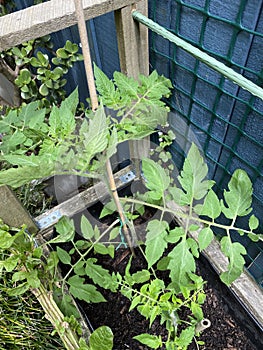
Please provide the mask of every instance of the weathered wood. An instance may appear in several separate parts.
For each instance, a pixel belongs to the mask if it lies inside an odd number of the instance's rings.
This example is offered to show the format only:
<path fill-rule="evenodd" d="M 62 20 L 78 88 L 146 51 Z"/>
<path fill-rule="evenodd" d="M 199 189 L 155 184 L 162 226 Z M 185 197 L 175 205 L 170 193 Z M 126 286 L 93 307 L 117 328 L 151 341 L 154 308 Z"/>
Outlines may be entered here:
<path fill-rule="evenodd" d="M 4 16 L 0 18 L 0 51 L 10 48 L 28 40 L 34 39 L 71 26 L 77 23 L 75 12 L 74 0 L 52 0 L 41 4 L 39 4 L 11 14 Z M 118 9 L 139 1 L 140 0 L 83 0 L 83 5 L 85 17 L 86 20 L 93 18 Z"/>
<path fill-rule="evenodd" d="M 72 217 L 77 214 L 101 200 L 102 200 L 110 196 L 109 191 L 106 184 L 102 182 L 98 182 L 98 183 L 91 187 L 58 205 L 47 211 L 41 215 L 35 218 L 36 223 L 40 229 L 40 235 L 42 235 L 47 239 L 49 239 L 52 232 L 54 226 L 62 216 Z M 135 177 L 132 166 L 128 166 L 116 173 L 114 177 L 117 189 L 120 189 L 126 186 L 133 181 Z"/>
<path fill-rule="evenodd" d="M 139 74 L 149 75 L 149 58 L 148 35 L 148 29 L 132 19 L 132 11 L 136 9 L 147 16 L 148 12 L 148 2 L 144 0 L 135 5 L 131 5 L 116 11 L 115 12 L 115 19 L 117 36 L 121 71 L 128 76 L 138 79 Z M 150 147 L 149 137 L 144 138 L 146 139 L 135 141 L 129 141 L 130 155 L 130 159 L 134 162 L 136 170 L 136 174 L 139 175 L 139 160 L 148 156 Z"/>
<path fill-rule="evenodd" d="M 241 303 L 245 310 L 249 312 L 258 323 L 263 330 L 263 308 L 262 297 L 263 295 L 262 290 L 252 277 L 245 271 L 244 271 L 239 278 L 234 281 L 229 288 L 240 303 Z M 222 252 L 220 248 L 219 242 L 214 239 L 211 243 L 202 253 L 207 259 L 218 274 L 220 274 L 226 270 L 228 265 L 228 260 Z M 174 202 L 169 202 L 168 206 L 176 212 L 182 211 L 181 207 Z M 175 215 L 175 218 L 179 225 L 185 228 L 187 223 L 186 224 L 186 219 L 181 219 Z M 197 231 L 193 232 L 188 232 L 188 235 L 197 241 L 199 232 L 202 228 Z"/>
<path fill-rule="evenodd" d="M 137 78 L 140 73 L 145 75 L 149 75 L 149 60 L 148 37 L 148 29 L 132 19 L 132 11 L 135 9 L 146 15 L 147 15 L 148 11 L 147 1 L 143 0 L 135 5 L 131 5 L 115 11 L 115 19 L 117 36 L 121 70 L 121 71 L 127 75 L 132 77 Z"/>
<path fill-rule="evenodd" d="M 17 198 L 13 191 L 7 186 L 0 186 L 0 217 L 7 225 L 15 227 L 20 227 L 24 224 L 27 225 L 28 231 L 31 233 L 36 233 L 38 229 L 36 225 L 33 220 Z"/>

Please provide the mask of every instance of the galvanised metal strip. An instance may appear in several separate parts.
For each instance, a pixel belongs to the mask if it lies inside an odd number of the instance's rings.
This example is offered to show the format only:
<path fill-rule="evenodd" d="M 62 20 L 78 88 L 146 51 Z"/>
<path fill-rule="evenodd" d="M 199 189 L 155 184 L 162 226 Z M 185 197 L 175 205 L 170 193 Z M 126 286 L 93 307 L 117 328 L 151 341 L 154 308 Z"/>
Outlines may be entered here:
<path fill-rule="evenodd" d="M 190 54 L 210 67 L 221 74 L 252 94 L 262 99 L 263 99 L 263 89 L 251 81 L 227 66 L 189 43 L 170 32 L 155 22 L 143 15 L 137 11 L 133 11 L 132 15 L 134 19 L 143 24 L 156 33 L 174 43 Z"/>

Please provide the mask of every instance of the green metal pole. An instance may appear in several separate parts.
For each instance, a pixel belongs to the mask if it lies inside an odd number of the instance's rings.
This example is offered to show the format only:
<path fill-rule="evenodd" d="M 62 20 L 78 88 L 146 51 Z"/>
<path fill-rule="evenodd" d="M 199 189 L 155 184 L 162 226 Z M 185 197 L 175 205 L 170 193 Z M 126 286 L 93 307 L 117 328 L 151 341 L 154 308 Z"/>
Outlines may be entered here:
<path fill-rule="evenodd" d="M 137 11 L 133 11 L 132 15 L 134 19 L 143 24 L 156 33 L 167 39 L 183 49 L 190 54 L 210 67 L 221 74 L 252 94 L 262 99 L 263 99 L 263 89 L 248 79 L 247 79 L 224 64 L 195 47 L 184 40 L 173 34 L 155 22 L 151 20 Z"/>

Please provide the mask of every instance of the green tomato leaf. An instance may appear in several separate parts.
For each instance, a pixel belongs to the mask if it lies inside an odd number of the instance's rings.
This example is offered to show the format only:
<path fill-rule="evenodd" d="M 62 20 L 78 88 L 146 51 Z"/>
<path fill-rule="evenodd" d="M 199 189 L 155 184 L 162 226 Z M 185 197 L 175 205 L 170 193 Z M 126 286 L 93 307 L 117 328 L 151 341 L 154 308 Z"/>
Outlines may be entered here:
<path fill-rule="evenodd" d="M 172 281 L 172 285 L 174 286 L 175 290 L 179 292 L 181 290 L 181 286 L 188 286 L 189 282 L 190 282 L 189 273 L 194 273 L 196 268 L 195 261 L 193 256 L 189 250 L 189 247 L 186 240 L 183 240 L 179 243 L 178 243 L 168 255 L 170 259 L 168 266 L 170 273 L 169 275 Z"/>
<path fill-rule="evenodd" d="M 241 275 L 245 262 L 244 258 L 243 257 L 246 253 L 246 249 L 240 243 L 236 242 L 232 243 L 231 239 L 227 236 L 226 236 L 222 238 L 220 243 L 222 252 L 227 256 L 229 261 L 228 270 L 220 275 L 221 280 L 227 285 L 229 286 L 233 281 Z"/>
<path fill-rule="evenodd" d="M 212 241 L 214 237 L 214 236 L 213 232 L 210 227 L 204 227 L 200 232 L 198 236 L 198 242 L 200 251 L 201 251 L 207 248 Z"/>
<path fill-rule="evenodd" d="M 249 227 L 251 231 L 257 229 L 259 225 L 259 221 L 257 217 L 255 215 L 251 215 L 249 219 Z"/>
<path fill-rule="evenodd" d="M 68 252 L 58 246 L 56 247 L 57 255 L 59 259 L 62 263 L 67 265 L 71 265 L 71 257 Z"/>
<path fill-rule="evenodd" d="M 75 232 L 74 221 L 65 216 L 63 216 L 58 222 L 55 226 L 56 232 L 60 234 L 49 242 L 50 243 L 63 243 L 68 242 L 74 239 Z"/>
<path fill-rule="evenodd" d="M 208 218 L 216 219 L 221 213 L 221 207 L 220 202 L 217 196 L 213 190 L 211 188 L 205 197 L 204 202 L 203 204 L 198 204 L 194 207 L 194 211 L 199 215 L 202 215 L 210 217 Z"/>
<path fill-rule="evenodd" d="M 145 345 L 146 345 L 152 349 L 157 349 L 162 347 L 162 341 L 161 336 L 151 335 L 146 333 L 142 333 L 142 334 L 135 336 L 132 338 L 137 340 L 141 343 Z"/>
<path fill-rule="evenodd" d="M 170 184 L 170 177 L 167 175 L 165 171 L 161 165 L 148 158 L 144 158 L 142 161 L 142 170 L 144 175 L 146 179 L 146 187 L 150 190 L 155 191 L 163 196 L 165 189 L 166 191 Z"/>
<path fill-rule="evenodd" d="M 147 228 L 147 232 L 145 245 L 146 245 L 145 253 L 148 265 L 148 269 L 149 268 L 159 260 L 163 254 L 164 251 L 167 247 L 167 242 L 165 238 L 166 238 L 167 234 L 168 224 L 166 221 L 153 220 L 148 223 Z"/>
<path fill-rule="evenodd" d="M 182 171 L 178 179 L 185 193 L 185 199 L 189 203 L 184 203 L 190 205 L 194 199 L 199 200 L 203 198 L 207 193 L 209 189 L 213 186 L 214 182 L 210 180 L 204 180 L 207 176 L 208 172 L 208 168 L 200 154 L 199 150 L 195 144 L 192 144 L 184 163 Z"/>
<path fill-rule="evenodd" d="M 106 326 L 102 326 L 98 328 L 90 335 L 89 342 L 90 350 L 112 350 L 113 348 L 113 334 L 110 328 Z"/>
<path fill-rule="evenodd" d="M 90 240 L 94 237 L 94 231 L 92 226 L 88 219 L 83 215 L 82 214 L 81 221 L 81 234 L 85 239 Z"/>
<path fill-rule="evenodd" d="M 252 196 L 253 189 L 252 188 L 252 184 L 247 174 L 244 170 L 237 169 L 233 174 L 228 184 L 229 191 L 224 190 L 224 196 L 225 204 L 221 200 L 222 211 L 226 217 L 230 219 L 234 219 L 238 216 L 246 216 L 251 212 Z"/>
<path fill-rule="evenodd" d="M 74 276 L 73 276 L 68 279 L 69 289 L 70 293 L 77 299 L 86 301 L 87 303 L 91 302 L 95 303 L 104 302 L 106 301 L 100 292 L 98 292 L 95 286 L 90 284 L 85 284 L 85 279 L 76 275 Z"/>

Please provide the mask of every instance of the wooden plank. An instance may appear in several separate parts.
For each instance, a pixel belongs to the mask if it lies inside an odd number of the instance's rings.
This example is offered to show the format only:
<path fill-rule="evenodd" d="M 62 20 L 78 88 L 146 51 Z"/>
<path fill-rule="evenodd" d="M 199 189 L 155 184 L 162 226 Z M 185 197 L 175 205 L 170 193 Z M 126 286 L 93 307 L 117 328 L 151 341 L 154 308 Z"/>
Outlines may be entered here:
<path fill-rule="evenodd" d="M 146 15 L 148 11 L 147 1 L 143 0 L 137 4 L 128 6 L 119 10 L 115 11 L 115 19 L 117 36 L 119 52 L 121 71 L 125 74 L 131 77 L 137 78 L 140 73 L 145 75 L 149 75 L 149 59 L 148 36 L 148 28 L 133 20 L 132 15 L 132 11 L 135 9 Z"/>
<path fill-rule="evenodd" d="M 7 225 L 15 227 L 21 227 L 23 224 L 27 225 L 28 231 L 31 233 L 37 233 L 38 228 L 33 220 L 17 198 L 13 191 L 7 186 L 0 186 L 0 217 Z"/>
<path fill-rule="evenodd" d="M 131 5 L 116 11 L 115 12 L 115 19 L 117 36 L 119 53 L 121 71 L 128 76 L 138 79 L 139 74 L 149 75 L 149 58 L 148 35 L 148 28 L 133 20 L 132 15 L 132 11 L 136 9 L 147 16 L 148 12 L 148 2 L 144 0 L 135 5 Z M 145 139 L 136 141 L 129 141 L 130 155 L 130 159 L 134 162 L 137 176 L 139 176 L 139 165 L 141 159 L 148 156 L 150 147 L 150 140 L 148 136 Z"/>
<path fill-rule="evenodd" d="M 22 42 L 40 37 L 74 25 L 77 23 L 75 12 L 74 0 L 53 0 L 33 6 L 23 10 L 4 16 L 0 18 L 0 51 L 7 49 L 22 43 Z M 86 20 L 111 12 L 131 4 L 140 1 L 138 0 L 116 0 L 112 1 L 106 0 L 83 0 L 83 5 L 85 17 Z"/>
<path fill-rule="evenodd" d="M 82 211 L 96 203 L 101 200 L 110 196 L 106 183 L 100 182 L 80 193 L 58 205 L 47 211 L 41 215 L 35 218 L 36 223 L 40 229 L 40 235 L 43 235 L 45 239 L 49 239 L 53 231 L 53 227 L 58 221 L 62 216 L 72 217 Z M 114 177 L 117 189 L 120 189 L 126 186 L 134 180 L 135 176 L 132 166 L 128 166 L 116 173 Z"/>
<path fill-rule="evenodd" d="M 263 331 L 263 305 L 262 300 L 263 294 L 262 290 L 252 277 L 244 270 L 240 277 L 233 282 L 229 288 L 237 299 L 242 305 L 245 310 L 249 313 L 258 324 Z M 226 270 L 228 265 L 228 261 L 224 254 L 221 251 L 219 242 L 214 239 L 211 243 L 202 253 L 207 259 L 216 272 L 220 274 Z M 182 212 L 182 208 L 174 202 L 169 202 L 168 207 L 176 212 Z M 179 225 L 185 228 L 187 224 L 187 219 L 181 219 L 175 215 L 175 218 Z M 199 232 L 202 228 L 197 231 L 193 232 L 188 232 L 188 235 L 197 241 Z"/>

